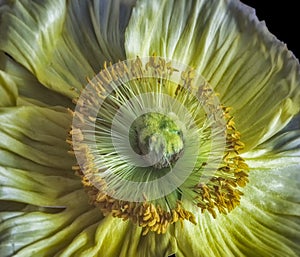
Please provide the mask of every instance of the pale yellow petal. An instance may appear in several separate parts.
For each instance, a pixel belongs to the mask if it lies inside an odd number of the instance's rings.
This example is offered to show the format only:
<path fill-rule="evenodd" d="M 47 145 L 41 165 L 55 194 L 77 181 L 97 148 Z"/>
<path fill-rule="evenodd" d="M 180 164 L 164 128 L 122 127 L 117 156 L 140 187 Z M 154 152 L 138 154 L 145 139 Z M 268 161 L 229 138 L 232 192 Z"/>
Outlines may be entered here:
<path fill-rule="evenodd" d="M 10 57 L 0 52 L 0 71 L 1 75 L 0 90 L 2 92 L 0 95 L 0 103 L 1 107 L 27 104 L 31 104 L 41 106 L 54 106 L 58 105 L 66 107 L 72 108 L 73 105 L 69 99 L 53 91 L 48 89 L 40 83 L 38 81 L 32 74 L 21 65 L 16 62 Z"/>
<path fill-rule="evenodd" d="M 132 6 L 132 2 L 119 0 L 113 1 L 70 1 L 60 0 L 36 1 L 23 0 L 4 4 L 0 13 L 1 17 L 0 34 L 0 49 L 8 54 L 34 74 L 42 84 L 51 89 L 72 98 L 78 95 L 87 82 L 86 77 L 92 77 L 103 67 L 104 61 L 115 62 L 124 59 L 125 55 L 123 48 L 124 32 Z M 113 16 L 114 22 L 110 22 Z"/>
<path fill-rule="evenodd" d="M 113 257 L 117 256 L 122 257 L 154 257 L 158 256 L 167 257 L 176 252 L 177 247 L 175 238 L 170 231 L 162 235 L 158 235 L 155 233 L 150 233 L 145 236 L 142 235 L 142 229 L 128 221 L 123 221 L 120 219 L 109 216 L 103 219 L 98 223 L 86 230 L 86 233 L 79 234 L 71 244 L 64 251 L 60 252 L 58 256 L 64 257 L 71 256 L 95 256 L 99 257 L 104 256 L 109 257 Z"/>
<path fill-rule="evenodd" d="M 175 255 L 180 257 L 185 256 L 216 256 L 220 257 L 225 256 L 245 256 L 249 257 L 260 256 L 271 256 L 275 257 L 286 256 L 299 256 L 300 252 L 299 242 L 300 238 L 300 185 L 299 164 L 275 170 L 266 170 L 264 165 L 261 171 L 257 168 L 250 173 L 250 182 L 245 188 L 243 197 L 239 206 L 227 215 L 218 215 L 215 220 L 207 213 L 202 214 L 198 212 L 196 217 L 197 225 L 186 222 L 183 227 L 177 226 L 177 239 L 179 252 Z M 197 212 L 196 208 L 191 206 L 194 212 Z"/>
<path fill-rule="evenodd" d="M 222 104 L 233 107 L 233 115 L 238 129 L 242 134 L 242 141 L 246 144 L 245 151 L 252 148 L 270 137 L 282 128 L 300 108 L 300 69 L 299 64 L 295 57 L 289 52 L 284 44 L 275 38 L 267 29 L 263 22 L 259 22 L 253 10 L 236 0 L 230 0 L 164 1 L 154 0 L 152 1 L 138 1 L 131 18 L 126 33 L 126 53 L 128 58 L 149 56 L 153 54 L 178 61 L 191 66 L 206 79 L 220 96 Z"/>

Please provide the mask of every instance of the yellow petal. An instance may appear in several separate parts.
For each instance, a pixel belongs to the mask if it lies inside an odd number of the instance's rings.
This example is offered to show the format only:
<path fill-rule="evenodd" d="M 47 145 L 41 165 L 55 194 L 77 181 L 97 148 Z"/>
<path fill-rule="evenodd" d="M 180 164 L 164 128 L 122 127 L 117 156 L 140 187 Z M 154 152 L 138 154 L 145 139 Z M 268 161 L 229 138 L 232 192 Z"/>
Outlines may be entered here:
<path fill-rule="evenodd" d="M 300 252 L 299 242 L 300 238 L 300 187 L 299 164 L 275 170 L 265 170 L 264 166 L 260 171 L 258 168 L 250 172 L 250 181 L 244 191 L 244 195 L 239 206 L 227 215 L 220 215 L 215 219 L 211 218 L 207 213 L 202 214 L 200 213 L 196 216 L 197 225 L 193 225 L 187 222 L 185 222 L 183 227 L 177 226 L 177 239 L 179 252 L 175 256 L 226 256 L 230 257 L 239 256 L 299 256 Z M 194 208 L 194 212 L 198 211 Z"/>
<path fill-rule="evenodd" d="M 17 101 L 18 93 L 17 87 L 15 83 L 12 79 L 7 73 L 3 71 L 3 67 L 6 65 L 6 56 L 0 50 L 0 107 L 11 106 L 15 106 Z"/>
<path fill-rule="evenodd" d="M 184 228 L 178 228 L 177 235 L 179 252 L 176 256 L 187 256 L 188 249 L 192 249 L 199 256 L 295 256 L 299 256 L 300 252 L 300 171 L 300 129 L 299 118 L 295 117 L 286 129 L 255 150 L 248 153 L 244 156 L 251 170 L 249 174 L 249 182 L 243 190 L 243 195 L 239 206 L 227 215 L 219 215 L 215 220 L 206 214 L 201 214 L 197 215 L 197 219 L 198 225 L 194 226 L 188 223 L 184 224 Z M 195 238 L 199 238 L 198 242 Z M 195 208 L 191 207 L 196 212 Z"/>
<path fill-rule="evenodd" d="M 4 107 L 7 106 L 21 105 L 25 103 L 28 104 L 32 104 L 40 106 L 54 106 L 58 105 L 71 108 L 72 104 L 68 98 L 61 95 L 53 91 L 48 89 L 40 83 L 38 81 L 31 73 L 11 58 L 3 53 L 0 53 L 0 71 L 1 75 L 0 90 L 0 94 L 1 98 L 0 105 Z"/>
<path fill-rule="evenodd" d="M 138 1 L 131 18 L 126 33 L 125 49 L 128 58 L 149 56 L 153 54 L 178 61 L 195 68 L 214 88 L 216 92 L 220 94 L 220 99 L 223 104 L 233 107 L 233 113 L 237 128 L 241 132 L 246 151 L 264 141 L 281 129 L 300 108 L 300 71 L 299 64 L 295 57 L 289 52 L 284 44 L 276 39 L 267 29 L 263 22 L 259 22 L 253 10 L 236 0 L 227 1 L 223 0 L 204 1 L 200 0 L 194 1 L 190 0 L 184 1 Z"/>
<path fill-rule="evenodd" d="M 55 174 L 59 169 L 62 173 L 69 173 L 72 166 L 74 164 L 75 158 L 68 154 L 69 147 L 65 140 L 67 136 L 67 132 L 71 122 L 70 116 L 64 108 L 55 108 L 51 109 L 31 106 L 24 106 L 22 107 L 0 108 L 0 118 L 1 122 L 0 133 L 0 166 L 27 170 L 38 171 L 50 174 Z"/>
<path fill-rule="evenodd" d="M 6 108 L 0 109 L 0 117 L 3 124 L 0 129 L 0 165 L 5 167 L 0 167 L 0 174 L 1 188 L 0 192 L 1 212 L 0 216 L 2 220 L 0 227 L 1 240 L 0 247 L 1 256 L 17 255 L 26 257 L 34 255 L 39 256 L 47 255 L 52 256 L 70 256 L 74 255 L 83 256 L 168 256 L 176 251 L 176 244 L 173 231 L 160 236 L 150 232 L 144 237 L 141 228 L 117 218 L 108 217 L 104 219 L 99 209 L 89 206 L 87 196 L 81 187 L 80 182 L 70 169 L 74 160 L 67 152 L 68 148 L 65 142 L 66 133 L 70 122 L 69 117 L 62 108 L 46 108 L 30 106 Z"/>
<path fill-rule="evenodd" d="M 0 39 L 0 49 L 7 53 L 33 73 L 43 85 L 71 98 L 79 94 L 73 90 L 80 90 L 87 83 L 86 78 L 91 77 L 100 70 L 105 60 L 115 62 L 125 57 L 123 48 L 124 34 L 124 28 L 127 24 L 132 5 L 128 0 L 125 4 L 122 0 L 114 1 L 96 1 L 92 2 L 84 1 L 73 1 L 67 2 L 63 0 L 31 1 L 17 1 L 3 6 L 3 11 L 1 12 Z M 110 22 L 113 16 L 114 22 Z"/>
<path fill-rule="evenodd" d="M 266 160 L 269 160 L 266 164 L 268 168 L 275 168 L 286 165 L 297 164 L 300 162 L 300 114 L 296 115 L 286 127 L 271 138 L 265 142 L 259 145 L 254 149 L 248 152 L 243 155 L 247 160 L 251 166 L 256 167 L 263 167 Z"/>
<path fill-rule="evenodd" d="M 51 255 L 69 244 L 73 237 L 90 225 L 102 218 L 98 210 L 91 210 L 85 193 L 81 186 L 80 180 L 73 174 L 71 167 L 75 160 L 68 152 L 69 147 L 65 141 L 67 130 L 70 124 L 70 118 L 63 108 L 45 108 L 29 106 L 22 107 L 0 108 L 1 125 L 0 132 L 0 200 L 1 222 L 0 229 L 1 239 L 0 248 L 1 256 L 9 256 L 14 255 L 18 252 L 18 256 Z"/>
<path fill-rule="evenodd" d="M 17 87 L 13 81 L 7 74 L 0 70 L 0 107 L 7 106 L 12 106 L 16 105 L 18 92 L 17 89 Z"/>
<path fill-rule="evenodd" d="M 51 213 L 51 208 L 44 208 L 43 212 L 42 210 L 31 211 L 27 208 L 13 212 L 4 212 L 0 213 L 0 217 L 2 221 L 0 227 L 1 238 L 0 247 L 1 256 L 20 256 L 24 257 L 33 256 L 56 256 L 60 250 L 68 246 L 74 237 L 82 232 L 83 234 L 85 229 L 99 221 L 102 217 L 98 210 L 89 206 L 87 202 L 86 193 L 82 190 L 77 190 L 63 197 L 66 204 L 66 208 L 59 208 L 57 212 Z"/>
<path fill-rule="evenodd" d="M 176 252 L 176 245 L 175 238 L 171 236 L 170 232 L 162 235 L 158 235 L 153 233 L 149 233 L 145 236 L 142 235 L 142 229 L 134 225 L 128 221 L 123 221 L 109 216 L 100 221 L 99 223 L 94 226 L 87 229 L 85 233 L 79 234 L 75 239 L 65 250 L 60 253 L 60 257 L 75 256 L 99 256 L 113 257 L 117 256 L 122 257 L 154 257 L 158 256 L 167 257 Z"/>

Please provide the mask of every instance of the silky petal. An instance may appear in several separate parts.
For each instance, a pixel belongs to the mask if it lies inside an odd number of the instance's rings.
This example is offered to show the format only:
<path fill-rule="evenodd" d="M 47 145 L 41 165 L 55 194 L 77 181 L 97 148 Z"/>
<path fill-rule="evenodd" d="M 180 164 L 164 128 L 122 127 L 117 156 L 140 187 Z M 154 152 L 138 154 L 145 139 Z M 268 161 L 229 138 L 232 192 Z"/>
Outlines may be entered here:
<path fill-rule="evenodd" d="M 168 256 L 176 252 L 176 244 L 175 239 L 169 232 L 163 235 L 159 235 L 152 233 L 142 237 L 142 229 L 134 225 L 128 221 L 124 221 L 110 216 L 102 219 L 100 211 L 96 208 L 91 208 L 86 205 L 87 203 L 86 194 L 81 190 L 76 191 L 57 199 L 57 203 L 65 203 L 65 210 L 54 214 L 37 212 L 11 213 L 0 213 L 0 217 L 2 220 L 0 227 L 1 237 L 0 250 L 1 256 L 8 256 L 12 254 L 25 257 L 34 255 L 39 256 L 104 256 L 108 257 L 121 256 L 137 256 L 141 257 L 158 256 Z"/>
<path fill-rule="evenodd" d="M 0 200 L 19 202 L 30 204 L 36 206 L 64 206 L 65 203 L 59 201 L 58 198 L 71 192 L 82 188 L 81 184 L 80 179 L 74 176 L 70 178 L 59 176 L 49 175 L 45 175 L 37 172 L 20 170 L 13 169 L 0 167 Z"/>
<path fill-rule="evenodd" d="M 245 189 L 241 204 L 229 214 L 224 216 L 220 215 L 214 220 L 208 213 L 197 215 L 197 226 L 185 222 L 183 229 L 178 226 L 177 236 L 179 252 L 176 256 L 274 256 L 299 256 L 300 252 L 299 242 L 300 238 L 300 209 L 299 186 L 300 182 L 299 169 L 299 165 L 267 172 L 260 170 L 250 172 L 250 182 Z M 297 182 L 291 183 L 294 178 L 298 178 Z M 196 212 L 196 208 L 191 207 Z"/>
<path fill-rule="evenodd" d="M 293 118 L 286 127 L 282 130 L 279 132 L 286 132 L 288 131 L 300 129 L 300 112 L 295 116 Z"/>
<path fill-rule="evenodd" d="M 53 256 L 70 243 L 74 237 L 84 231 L 86 228 L 100 220 L 102 216 L 97 209 L 88 206 L 87 201 L 87 197 L 83 190 L 77 190 L 63 197 L 62 197 L 67 207 L 60 212 L 52 214 L 43 212 L 28 212 L 24 211 L 19 213 L 1 213 L 1 217 L 3 220 L 0 226 L 1 237 L 0 250 L 1 256 L 43 256 Z"/>
<path fill-rule="evenodd" d="M 41 252 L 50 256 L 52 252 L 58 251 L 72 240 L 72 236 L 77 235 L 85 226 L 101 218 L 101 213 L 98 217 L 93 214 L 84 222 L 80 216 L 85 214 L 90 209 L 87 197 L 82 188 L 80 179 L 74 176 L 68 164 L 64 171 L 64 163 L 72 163 L 69 159 L 73 159 L 68 155 L 64 140 L 66 131 L 60 132 L 66 121 L 65 113 L 43 108 L 23 107 L 21 108 L 11 108 L 4 119 L 7 123 L 2 126 L 1 140 L 2 144 L 6 142 L 10 145 L 11 135 L 20 140 L 20 144 L 14 144 L 11 151 L 15 151 L 14 157 L 9 159 L 5 158 L 1 161 L 7 161 L 7 166 L 28 167 L 32 170 L 24 170 L 0 167 L 1 188 L 0 193 L 1 207 L 6 206 L 0 215 L 2 220 L 0 227 L 1 241 L 0 248 L 1 256 L 10 256 L 26 246 L 24 255 L 20 252 L 20 256 L 33 256 L 35 252 Z M 47 163 L 43 162 L 43 155 L 53 158 L 53 153 L 49 144 L 57 144 L 56 153 L 60 153 L 59 149 L 62 148 L 62 155 L 59 164 L 51 163 L 51 167 L 46 167 Z M 49 243 L 34 247 L 28 246 L 42 239 Z M 12 121 L 24 128 L 21 135 L 12 125 Z M 26 208 L 21 209 L 14 204 L 15 202 L 26 203 Z M 79 221 L 71 228 L 67 228 L 77 217 Z M 35 159 L 31 157 L 34 152 L 41 158 Z M 21 118 L 25 119 L 24 124 L 17 123 Z M 37 142 L 44 143 L 41 151 Z M 8 135 L 8 127 L 11 133 L 6 139 L 5 135 Z M 26 149 L 30 155 L 23 154 Z M 33 117 L 37 124 L 33 123 Z M 28 158 L 27 163 L 23 160 Z M 69 235 L 67 240 L 65 234 Z"/>
<path fill-rule="evenodd" d="M 69 147 L 65 140 L 70 122 L 70 115 L 62 108 L 45 108 L 30 106 L 0 108 L 1 127 L 0 132 L 0 186 L 1 223 L 0 227 L 1 241 L 0 248 L 1 256 L 10 256 L 23 247 L 45 237 L 52 236 L 55 231 L 60 231 L 61 224 L 70 223 L 69 219 L 77 217 L 78 211 L 84 212 L 88 202 L 87 197 L 83 191 L 80 181 L 72 172 L 71 167 L 74 162 L 74 158 L 68 154 Z M 78 194 L 74 195 L 71 202 L 70 197 L 80 189 L 84 197 L 84 201 L 79 202 Z M 79 206 L 74 206 L 77 200 Z M 27 256 L 33 255 L 27 252 Z M 70 208 L 75 209 L 70 212 Z"/>
<path fill-rule="evenodd" d="M 218 215 L 215 220 L 207 213 L 197 215 L 197 226 L 186 223 L 183 229 L 178 228 L 177 235 L 179 252 L 176 256 L 189 256 L 189 250 L 194 251 L 195 256 L 279 256 L 300 256 L 300 178 L 300 129 L 299 117 L 297 115 L 285 129 L 269 140 L 252 151 L 243 155 L 246 160 L 250 168 L 250 181 L 244 189 L 240 205 L 227 215 Z M 190 208 L 197 212 L 195 207 Z M 186 246 L 180 242 L 186 242 Z M 199 241 L 194 239 L 199 237 Z"/>
<path fill-rule="evenodd" d="M 97 225 L 90 227 L 85 233 L 81 233 L 70 245 L 70 246 L 57 255 L 62 257 L 73 256 L 101 256 L 112 257 L 116 256 L 123 257 L 130 256 L 134 257 L 136 256 L 140 257 L 161 256 L 167 257 L 176 252 L 176 245 L 175 238 L 171 236 L 170 232 L 163 235 L 159 235 L 152 233 L 150 233 L 145 236 L 142 235 L 142 229 L 134 225 L 129 221 L 125 221 L 109 216 L 100 221 Z"/>
<path fill-rule="evenodd" d="M 17 256 L 71 256 L 85 256 L 89 254 L 112 256 L 159 256 L 167 256 L 175 252 L 176 248 L 175 238 L 169 233 L 158 236 L 152 232 L 143 237 L 141 228 L 117 218 L 108 217 L 103 220 L 99 210 L 88 206 L 88 198 L 81 188 L 80 180 L 74 176 L 71 169 L 73 158 L 68 155 L 65 140 L 67 129 L 71 118 L 60 108 L 48 108 L 25 106 L 25 107 L 1 108 L 1 119 L 4 125 L 0 131 L 2 152 L 6 153 L 10 158 L 5 157 L 1 159 L 2 166 L 6 166 L 0 169 L 0 177 L 1 185 L 0 198 L 4 203 L 8 210 L 1 213 L 2 222 L 0 227 L 1 237 L 0 251 L 2 256 L 9 256 L 13 254 Z M 15 207 L 15 202 L 27 204 L 24 209 Z"/>
<path fill-rule="evenodd" d="M 51 109 L 31 106 L 24 106 L 22 107 L 0 108 L 0 118 L 1 122 L 0 133 L 0 166 L 26 170 L 35 171 L 50 175 L 60 175 L 65 176 L 73 172 L 70 169 L 75 162 L 75 158 L 68 153 L 70 147 L 65 141 L 67 137 L 67 132 L 71 123 L 71 117 L 64 108 L 55 108 Z"/>
<path fill-rule="evenodd" d="M 16 213 L 4 221 L 0 226 L 1 235 L 0 252 L 3 257 L 13 254 L 26 257 L 34 254 L 37 256 L 58 256 L 62 257 L 73 256 L 104 256 L 109 257 L 122 256 L 133 256 L 143 257 L 158 256 L 167 257 L 176 251 L 171 244 L 175 242 L 175 239 L 171 240 L 169 234 L 159 235 L 154 234 L 146 236 L 141 235 L 142 231 L 128 222 L 121 221 L 115 218 L 107 217 L 101 220 L 101 215 L 97 209 L 90 209 L 82 205 L 81 208 L 66 210 L 58 214 L 36 213 Z M 82 196 L 76 195 L 80 199 L 76 202 L 80 205 Z"/>
<path fill-rule="evenodd" d="M 286 165 L 287 164 L 298 164 L 300 161 L 300 113 L 294 117 L 286 127 L 271 138 L 262 144 L 259 145 L 254 149 L 242 155 L 252 167 L 257 167 L 259 164 L 261 169 L 264 165 L 262 164 L 268 159 L 267 168 L 274 168 Z"/>
<path fill-rule="evenodd" d="M 110 1 L 106 0 L 99 1 L 99 0 L 89 2 L 89 1 L 73 1 L 69 7 L 67 20 L 65 26 L 70 38 L 76 43 L 81 53 L 89 62 L 94 71 L 97 73 L 105 61 L 110 62 L 116 62 L 125 59 L 124 38 L 125 29 L 128 23 L 132 7 L 136 0 L 114 0 Z"/>
<path fill-rule="evenodd" d="M 8 106 L 21 105 L 25 102 L 28 104 L 32 104 L 40 106 L 54 106 L 58 105 L 71 108 L 73 105 L 70 100 L 70 99 L 44 87 L 31 73 L 19 64 L 17 63 L 8 56 L 0 52 L 0 71 L 2 75 L 3 81 L 0 85 L 0 90 L 3 90 L 7 92 L 11 92 L 9 96 L 8 93 L 4 93 L 0 94 L 1 98 L 0 104 L 3 107 Z"/>
<path fill-rule="evenodd" d="M 17 102 L 18 92 L 17 86 L 13 80 L 7 73 L 3 71 L 3 67 L 5 64 L 6 60 L 6 56 L 1 52 L 0 53 L 0 107 L 11 106 L 15 106 Z"/>
<path fill-rule="evenodd" d="M 5 52 L 10 54 L 16 60 L 25 66 L 29 70 L 34 73 L 37 77 L 43 77 L 44 73 L 48 73 L 49 78 L 53 80 L 57 77 L 53 75 L 53 68 L 49 66 L 45 69 L 48 64 L 51 64 L 51 60 L 49 60 L 54 53 L 58 38 L 61 33 L 66 9 L 64 1 L 49 1 L 38 4 L 33 1 L 18 1 L 9 3 L 9 10 L 1 13 L 1 24 L 0 29 L 1 33 L 0 44 L 0 48 Z M 67 86 L 63 83 L 55 86 L 62 85 L 61 91 L 66 91 L 69 86 Z M 55 82 L 61 82 L 58 77 Z"/>
<path fill-rule="evenodd" d="M 9 106 L 15 106 L 17 101 L 18 92 L 17 87 L 11 78 L 5 73 L 0 70 L 0 107 Z"/>
<path fill-rule="evenodd" d="M 125 54 L 122 47 L 124 39 L 124 27 L 127 23 L 132 4 L 127 1 L 118 0 L 114 1 L 96 1 L 92 2 L 82 1 L 73 1 L 67 2 L 63 0 L 49 1 L 27 1 L 15 1 L 10 7 L 8 11 L 2 11 L 0 31 L 1 31 L 0 45 L 0 49 L 9 54 L 34 74 L 42 84 L 53 90 L 72 98 L 78 95 L 80 89 L 87 83 L 86 77 L 92 77 L 101 69 L 104 60 L 115 62 L 120 59 L 124 59 Z M 109 22 L 112 16 L 120 18 L 113 23 Z M 106 52 L 109 46 L 110 51 Z"/>
<path fill-rule="evenodd" d="M 267 29 L 263 22 L 259 22 L 253 10 L 236 0 L 190 1 L 155 1 L 138 1 L 131 18 L 126 33 L 125 49 L 128 58 L 149 56 L 153 54 L 178 61 L 191 66 L 209 82 L 220 96 L 220 100 L 224 105 L 233 107 L 233 114 L 237 128 L 241 132 L 246 151 L 261 143 L 276 133 L 300 110 L 300 80 L 299 63 L 285 45 L 277 40 Z"/>

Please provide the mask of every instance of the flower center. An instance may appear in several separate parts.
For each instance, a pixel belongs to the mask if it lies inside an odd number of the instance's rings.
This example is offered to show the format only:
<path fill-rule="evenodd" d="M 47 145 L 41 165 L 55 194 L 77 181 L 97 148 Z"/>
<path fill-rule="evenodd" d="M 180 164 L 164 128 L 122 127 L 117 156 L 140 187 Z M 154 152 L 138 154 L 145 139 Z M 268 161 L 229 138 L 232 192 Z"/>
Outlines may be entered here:
<path fill-rule="evenodd" d="M 150 232 L 165 233 L 171 223 L 187 220 L 195 224 L 194 209 L 188 210 L 184 203 L 188 202 L 198 207 L 200 212 L 208 211 L 213 217 L 217 218 L 217 211 L 221 214 L 226 214 L 238 206 L 242 193 L 239 189 L 248 183 L 248 166 L 239 154 L 245 145 L 240 141 L 240 134 L 237 130 L 229 108 L 220 104 L 217 95 L 204 79 L 189 67 L 157 57 L 143 58 L 119 63 L 103 70 L 88 84 L 76 101 L 70 137 L 67 141 L 71 144 L 78 163 L 73 168 L 80 177 L 92 204 L 100 208 L 103 214 L 129 220 L 143 228 L 143 234 Z"/>
<path fill-rule="evenodd" d="M 182 130 L 180 128 L 171 118 L 166 115 L 159 113 L 146 113 L 137 118 L 133 123 L 130 129 L 130 142 L 135 152 L 142 155 L 144 159 L 149 165 L 154 167 L 158 169 L 166 168 L 176 163 L 176 162 L 182 155 L 184 147 L 183 136 Z"/>

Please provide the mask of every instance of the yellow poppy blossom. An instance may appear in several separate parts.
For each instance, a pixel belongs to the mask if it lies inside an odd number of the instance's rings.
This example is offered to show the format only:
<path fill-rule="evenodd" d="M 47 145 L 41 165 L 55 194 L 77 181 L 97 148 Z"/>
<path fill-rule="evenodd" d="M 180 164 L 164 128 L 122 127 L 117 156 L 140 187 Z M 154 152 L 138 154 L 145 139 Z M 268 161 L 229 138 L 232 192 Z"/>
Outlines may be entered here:
<path fill-rule="evenodd" d="M 0 256 L 169 256 L 173 254 L 177 257 L 186 256 L 300 256 L 300 224 L 300 69 L 299 62 L 287 48 L 267 30 L 266 25 L 258 20 L 253 9 L 236 0 L 98 0 L 88 1 L 44 0 L 0 1 Z"/>

